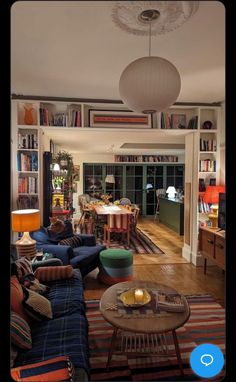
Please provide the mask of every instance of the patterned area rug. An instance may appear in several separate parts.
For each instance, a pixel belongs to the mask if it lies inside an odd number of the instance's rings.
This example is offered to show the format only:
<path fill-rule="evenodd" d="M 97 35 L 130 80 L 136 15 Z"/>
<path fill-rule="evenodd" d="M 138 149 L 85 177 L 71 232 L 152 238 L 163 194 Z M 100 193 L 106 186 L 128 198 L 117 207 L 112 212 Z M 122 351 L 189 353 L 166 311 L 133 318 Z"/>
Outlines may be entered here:
<path fill-rule="evenodd" d="M 189 363 L 189 358 L 192 351 L 197 345 L 204 343 L 211 343 L 220 347 L 224 353 L 225 347 L 225 311 L 210 295 L 205 296 L 193 296 L 187 297 L 190 306 L 191 312 L 190 318 L 183 327 L 177 329 L 177 333 L 183 364 L 184 372 L 184 376 L 180 376 L 179 368 L 175 357 L 162 358 L 158 357 L 138 357 L 113 354 L 109 371 L 106 370 L 107 355 L 110 347 L 110 343 L 113 330 L 111 325 L 103 319 L 98 309 L 99 300 L 94 300 L 86 301 L 87 309 L 87 315 L 89 323 L 89 334 L 91 377 L 91 381 L 207 381 L 193 373 Z M 215 382 L 221 381 L 224 374 L 224 369 L 220 374 L 212 379 Z"/>
<path fill-rule="evenodd" d="M 110 248 L 119 248 L 128 249 L 132 251 L 133 253 L 142 254 L 152 254 L 165 255 L 165 253 L 139 228 L 136 228 L 136 232 L 132 232 L 131 234 L 130 243 L 130 247 L 127 246 L 126 242 L 122 243 L 120 234 L 115 234 L 115 233 L 111 235 L 111 243 Z M 100 234 L 97 240 L 98 244 L 103 244 L 102 234 L 101 236 Z"/>

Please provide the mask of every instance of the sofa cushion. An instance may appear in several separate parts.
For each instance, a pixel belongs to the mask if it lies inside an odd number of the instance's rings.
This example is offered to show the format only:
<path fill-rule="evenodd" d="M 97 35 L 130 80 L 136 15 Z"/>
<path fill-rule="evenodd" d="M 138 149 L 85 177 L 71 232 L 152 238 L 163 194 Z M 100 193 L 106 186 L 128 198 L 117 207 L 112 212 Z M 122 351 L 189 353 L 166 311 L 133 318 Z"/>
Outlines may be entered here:
<path fill-rule="evenodd" d="M 65 239 L 62 240 L 57 244 L 62 245 L 67 245 L 73 247 L 71 248 L 76 248 L 82 245 L 82 239 L 78 236 L 72 236 L 72 237 Z"/>
<path fill-rule="evenodd" d="M 22 287 L 20 283 L 19 282 L 18 278 L 14 275 L 15 276 L 11 276 L 11 283 L 10 298 L 10 302 L 11 308 L 15 313 L 19 314 L 22 318 L 28 322 L 32 321 L 30 319 L 30 318 L 25 311 L 23 306 L 22 304 L 24 297 L 24 295 Z"/>
<path fill-rule="evenodd" d="M 81 273 L 79 269 L 73 269 L 73 276 L 69 279 L 65 279 L 53 281 L 47 283 L 50 287 L 50 291 L 48 292 L 47 297 L 51 304 L 53 314 L 53 318 L 54 318 L 77 312 L 78 313 L 85 314 L 85 307 L 83 290 L 83 283 Z"/>
<path fill-rule="evenodd" d="M 70 360 L 68 356 L 61 356 L 46 360 L 42 362 L 32 363 L 28 365 L 15 368 L 14 367 L 11 371 L 12 380 L 26 382 L 28 381 L 36 382 L 40 381 L 51 382 L 59 381 L 72 382 L 74 379 L 74 369 L 73 365 Z"/>
<path fill-rule="evenodd" d="M 36 278 L 43 282 L 70 278 L 73 274 L 73 269 L 71 265 L 67 265 L 65 266 L 53 266 L 41 267 L 37 268 L 34 274 Z"/>
<path fill-rule="evenodd" d="M 37 246 L 39 246 L 45 244 L 52 244 L 57 242 L 53 240 L 49 237 L 47 229 L 44 227 L 40 227 L 40 229 L 36 231 L 31 232 L 31 237 L 37 242 Z"/>
<path fill-rule="evenodd" d="M 21 316 L 16 313 L 12 311 L 11 312 L 10 332 L 11 340 L 12 344 L 13 344 L 18 347 L 24 349 L 31 349 L 32 347 L 32 343 L 31 332 L 30 328 L 28 324 Z"/>
<path fill-rule="evenodd" d="M 69 314 L 56 318 L 42 322 L 34 322 L 31 326 L 31 332 L 33 343 L 33 347 L 26 352 L 21 352 L 19 353 L 15 363 L 15 367 L 32 363 L 39 362 L 58 356 L 68 356 L 73 364 L 75 368 L 82 367 L 89 373 L 89 358 L 88 335 L 88 324 L 86 316 L 77 312 L 78 313 Z"/>
<path fill-rule="evenodd" d="M 34 320 L 39 321 L 46 319 L 50 319 L 53 317 L 52 314 L 51 304 L 49 300 L 43 296 L 38 293 L 31 290 L 27 288 L 23 287 L 24 293 L 25 295 L 24 299 L 22 303 L 28 315 L 34 319 Z"/>

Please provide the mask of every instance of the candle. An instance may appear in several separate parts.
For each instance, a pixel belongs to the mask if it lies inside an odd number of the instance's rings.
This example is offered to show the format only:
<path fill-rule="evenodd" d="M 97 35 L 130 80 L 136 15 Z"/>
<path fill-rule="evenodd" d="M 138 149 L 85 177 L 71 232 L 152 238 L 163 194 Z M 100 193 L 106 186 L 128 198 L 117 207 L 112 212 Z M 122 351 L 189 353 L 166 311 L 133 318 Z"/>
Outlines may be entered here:
<path fill-rule="evenodd" d="M 134 293 L 135 297 L 135 302 L 138 303 L 142 303 L 143 301 L 143 296 L 144 298 L 143 294 L 143 290 L 141 289 L 135 289 Z"/>

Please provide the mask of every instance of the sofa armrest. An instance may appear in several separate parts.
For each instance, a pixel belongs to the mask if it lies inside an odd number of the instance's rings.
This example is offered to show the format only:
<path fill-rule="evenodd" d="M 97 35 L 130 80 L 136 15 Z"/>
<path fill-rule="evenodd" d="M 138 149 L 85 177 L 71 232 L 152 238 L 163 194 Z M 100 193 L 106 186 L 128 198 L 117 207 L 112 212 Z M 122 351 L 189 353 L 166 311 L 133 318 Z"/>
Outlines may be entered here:
<path fill-rule="evenodd" d="M 91 234 L 76 234 L 75 236 L 81 237 L 83 246 L 95 246 L 96 244 L 96 240 L 95 235 Z"/>
<path fill-rule="evenodd" d="M 38 261 L 34 263 L 32 263 L 32 268 L 34 272 L 38 267 L 54 266 L 58 266 L 63 265 L 62 261 L 58 258 L 53 258 L 51 259 L 50 259 L 42 261 Z"/>
<path fill-rule="evenodd" d="M 42 249 L 43 253 L 50 253 L 54 255 L 54 256 L 62 261 L 63 265 L 69 265 L 70 263 L 70 259 L 73 258 L 74 255 L 72 247 L 64 245 L 45 244 L 41 246 L 41 251 Z"/>

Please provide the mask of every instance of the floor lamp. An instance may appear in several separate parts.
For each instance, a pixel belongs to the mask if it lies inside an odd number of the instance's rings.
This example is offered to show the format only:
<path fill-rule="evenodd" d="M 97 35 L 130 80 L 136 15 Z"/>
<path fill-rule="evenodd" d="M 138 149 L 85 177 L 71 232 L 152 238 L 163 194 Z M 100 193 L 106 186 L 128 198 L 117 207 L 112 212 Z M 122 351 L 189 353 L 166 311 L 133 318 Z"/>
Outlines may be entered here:
<path fill-rule="evenodd" d="M 17 253 L 18 257 L 26 256 L 27 258 L 31 258 L 35 256 L 36 252 L 36 241 L 31 238 L 29 232 L 34 231 L 40 228 L 40 217 L 39 210 L 35 209 L 27 209 L 21 210 L 12 211 L 11 215 L 12 217 L 12 232 L 22 232 L 23 234 L 21 238 L 16 242 Z"/>

